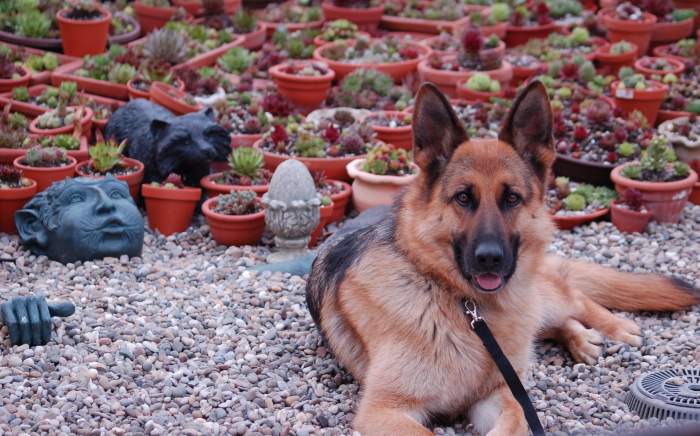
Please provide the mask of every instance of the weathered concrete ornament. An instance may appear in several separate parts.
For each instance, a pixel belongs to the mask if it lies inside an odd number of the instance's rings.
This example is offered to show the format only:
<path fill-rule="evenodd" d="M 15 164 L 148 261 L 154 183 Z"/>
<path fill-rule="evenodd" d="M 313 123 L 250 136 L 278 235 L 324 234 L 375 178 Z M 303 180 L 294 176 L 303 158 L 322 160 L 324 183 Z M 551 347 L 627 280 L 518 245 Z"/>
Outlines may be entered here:
<path fill-rule="evenodd" d="M 22 245 L 36 255 L 45 255 L 51 259 L 63 263 L 67 263 L 127 255 L 131 257 L 141 256 L 144 236 L 144 222 L 143 217 L 133 201 L 127 184 L 110 175 L 103 179 L 85 178 L 77 178 L 56 182 L 44 191 L 38 194 L 22 209 L 15 213 L 15 222 Z"/>
<path fill-rule="evenodd" d="M 290 159 L 279 165 L 274 173 L 270 183 L 268 192 L 264 195 L 262 200 L 266 208 L 265 219 L 267 228 L 273 232 L 277 251 L 268 256 L 267 262 L 277 262 L 289 260 L 308 254 L 308 244 L 311 232 L 316 228 L 320 220 L 320 200 L 316 191 L 312 177 L 305 165 L 297 160 Z"/>

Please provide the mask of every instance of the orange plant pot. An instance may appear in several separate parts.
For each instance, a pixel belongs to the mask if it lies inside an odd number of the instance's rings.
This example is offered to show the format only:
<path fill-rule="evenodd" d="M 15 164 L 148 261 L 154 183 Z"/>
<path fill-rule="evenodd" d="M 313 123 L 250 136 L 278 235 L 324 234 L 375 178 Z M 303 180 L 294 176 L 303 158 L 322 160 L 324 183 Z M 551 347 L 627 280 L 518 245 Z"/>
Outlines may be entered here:
<path fill-rule="evenodd" d="M 254 245 L 259 242 L 265 229 L 265 214 L 264 210 L 253 214 L 238 216 L 232 216 L 220 214 L 213 211 L 216 204 L 217 198 L 211 198 L 204 202 L 202 206 L 202 213 L 204 214 L 211 231 L 212 237 L 216 242 L 222 245 Z"/>
<path fill-rule="evenodd" d="M 18 67 L 22 72 L 21 76 L 16 79 L 0 79 L 0 92 L 7 92 L 12 90 L 17 87 L 25 87 L 29 85 L 31 79 L 31 75 L 27 69 L 23 67 Z"/>
<path fill-rule="evenodd" d="M 324 227 L 331 223 L 331 219 L 333 215 L 334 210 L 334 206 L 332 202 L 327 206 L 320 206 L 320 220 L 318 225 L 310 235 L 310 240 L 308 246 L 313 248 L 317 243 L 318 239 L 322 236 Z"/>
<path fill-rule="evenodd" d="M 638 109 L 645 117 L 650 125 L 654 125 L 662 103 L 665 98 L 668 91 L 668 87 L 660 82 L 652 81 L 647 82 L 652 84 L 652 88 L 644 90 L 628 89 L 619 88 L 619 81 L 616 81 L 611 84 L 611 91 L 615 101 L 615 106 L 621 109 L 628 115 Z"/>
<path fill-rule="evenodd" d="M 360 30 L 376 33 L 384 11 L 384 6 L 361 8 L 348 8 L 335 6 L 332 1 L 324 1 L 321 6 L 324 17 L 326 21 L 331 21 L 339 19 L 346 19 L 357 25 Z"/>
<path fill-rule="evenodd" d="M 330 223 L 341 221 L 345 217 L 345 213 L 349 203 L 352 192 L 352 188 L 347 182 L 336 180 L 330 180 L 329 178 L 328 182 L 337 182 L 343 184 L 343 191 L 335 194 L 331 195 L 331 199 L 333 202 L 333 211 L 332 215 L 330 219 Z"/>
<path fill-rule="evenodd" d="M 643 14 L 643 20 L 639 21 L 633 21 L 623 20 L 616 18 L 614 9 L 603 9 L 597 13 L 599 21 L 608 32 L 608 40 L 613 43 L 623 40 L 634 43 L 639 49 L 639 55 L 645 54 L 648 50 L 654 27 L 654 25 L 657 21 L 657 17 L 652 14 L 645 12 Z"/>
<path fill-rule="evenodd" d="M 37 182 L 37 192 L 41 192 L 51 186 L 54 182 L 63 180 L 74 176 L 77 163 L 76 159 L 70 156 L 68 156 L 70 163 L 66 165 L 58 167 L 32 167 L 22 163 L 25 156 L 20 156 L 13 161 L 13 165 L 22 171 L 25 176 Z"/>
<path fill-rule="evenodd" d="M 161 28 L 175 15 L 177 8 L 173 7 L 154 7 L 145 5 L 137 0 L 134 4 L 134 11 L 137 19 L 142 28 L 143 35 L 149 33 L 153 30 Z"/>
<path fill-rule="evenodd" d="M 543 25 L 531 26 L 516 26 L 508 25 L 505 41 L 508 47 L 513 47 L 526 44 L 530 39 L 546 39 L 549 34 L 557 31 L 559 27 L 555 22 Z"/>
<path fill-rule="evenodd" d="M 150 228 L 158 231 L 165 236 L 185 231 L 190 226 L 194 212 L 202 192 L 200 188 L 194 188 L 170 189 L 143 183 L 141 190 L 143 196 L 145 200 L 148 222 Z"/>
<path fill-rule="evenodd" d="M 643 57 L 638 59 L 634 63 L 634 69 L 641 74 L 648 78 L 654 75 L 658 75 L 663 76 L 668 73 L 678 76 L 685 70 L 684 62 L 669 58 L 662 58 L 673 68 L 668 71 L 659 71 L 648 68 L 643 65 L 647 60 L 658 59 L 654 57 Z"/>
<path fill-rule="evenodd" d="M 74 131 L 75 127 L 73 124 L 53 129 L 45 129 L 38 127 L 38 117 L 30 122 L 29 129 L 30 133 L 43 136 L 53 136 L 65 134 L 70 134 Z M 90 134 L 92 126 L 93 111 L 87 107 L 83 107 L 83 114 L 80 122 L 81 124 L 81 129 L 84 134 Z M 77 111 L 77 107 L 69 106 L 69 108 L 75 108 Z"/>
<path fill-rule="evenodd" d="M 364 159 L 356 159 L 347 165 L 347 171 L 354 180 L 352 186 L 352 197 L 353 203 L 356 209 L 361 212 L 372 207 L 383 205 L 391 205 L 403 187 L 409 184 L 416 178 L 416 174 L 401 176 L 382 176 L 373 174 L 366 172 L 361 169 Z"/>
<path fill-rule="evenodd" d="M 311 172 L 318 171 L 323 171 L 328 178 L 343 181 L 349 181 L 350 177 L 347 172 L 346 167 L 352 160 L 365 156 L 350 156 L 349 157 L 319 158 L 293 157 L 306 165 Z M 273 172 L 283 161 L 293 158 L 291 156 L 263 151 L 264 155 L 265 167 Z"/>
<path fill-rule="evenodd" d="M 608 208 L 603 208 L 586 214 L 570 216 L 559 216 L 552 214 L 550 216 L 557 227 L 561 230 L 570 230 L 578 226 L 591 222 L 608 214 L 609 210 Z"/>
<path fill-rule="evenodd" d="M 409 151 L 413 149 L 413 134 L 412 125 L 408 125 L 396 127 L 391 127 L 373 124 L 372 123 L 372 119 L 370 116 L 369 121 L 379 140 L 384 142 Z M 407 113 L 396 111 L 384 111 L 376 113 L 381 116 L 382 112 L 388 116 L 407 116 Z"/>
<path fill-rule="evenodd" d="M 476 91 L 469 89 L 466 85 L 468 78 L 462 80 L 457 83 L 456 88 L 456 93 L 458 98 L 471 102 L 478 101 L 485 102 L 489 102 L 492 97 L 503 97 L 505 93 L 503 89 L 498 92 L 484 92 Z"/>
<path fill-rule="evenodd" d="M 427 61 L 421 61 L 418 66 L 418 74 L 421 81 L 428 81 L 433 83 L 439 87 L 441 91 L 451 98 L 457 97 L 457 83 L 468 78 L 472 74 L 477 71 L 452 71 L 435 69 L 430 66 Z M 482 71 L 494 80 L 498 80 L 504 89 L 509 84 L 513 76 L 513 68 L 510 63 L 503 61 L 501 67 L 494 70 Z M 447 55 L 446 58 L 450 59 L 455 57 L 455 55 Z"/>
<path fill-rule="evenodd" d="M 610 53 L 611 45 L 604 46 L 597 49 L 595 59 L 601 65 L 601 69 L 606 70 L 605 72 L 610 75 L 617 76 L 620 69 L 621 68 L 626 66 L 631 67 L 633 66 L 638 54 L 638 48 L 635 43 L 630 43 L 633 49 L 627 53 L 617 54 Z"/>
<path fill-rule="evenodd" d="M 160 82 L 151 83 L 149 94 L 150 100 L 170 110 L 177 115 L 184 115 L 188 113 L 196 112 L 202 109 L 204 105 L 198 104 L 189 104 L 183 101 L 186 92 L 170 85 Z"/>
<path fill-rule="evenodd" d="M 16 211 L 23 208 L 28 201 L 37 193 L 37 182 L 30 179 L 31 185 L 27 187 L 8 189 L 0 188 L 0 233 L 15 234 L 17 233 L 14 220 L 14 216 Z"/>
<path fill-rule="evenodd" d="M 144 165 L 140 161 L 129 158 L 123 158 L 122 163 L 128 166 L 137 168 L 136 171 L 128 174 L 115 176 L 116 179 L 126 182 L 129 187 L 130 193 L 135 202 L 138 202 L 139 196 L 140 186 L 144 176 Z M 98 176 L 92 175 L 85 170 L 87 166 L 92 164 L 91 159 L 78 164 L 75 169 L 77 175 L 83 177 L 101 178 L 105 176 Z"/>
<path fill-rule="evenodd" d="M 633 232 L 642 233 L 646 227 L 651 218 L 651 214 L 647 211 L 636 211 L 619 206 L 616 201 L 613 201 L 611 205 L 611 220 L 617 229 L 623 232 Z"/>
<path fill-rule="evenodd" d="M 105 52 L 108 40 L 111 20 L 111 14 L 108 9 L 100 8 L 102 14 L 101 18 L 93 20 L 78 20 L 65 17 L 69 9 L 64 9 L 58 12 L 56 17 L 61 35 L 63 50 L 66 55 L 78 57 L 82 57 L 86 55 L 97 55 Z"/>
<path fill-rule="evenodd" d="M 308 64 L 309 62 L 298 61 L 296 62 L 287 62 L 275 65 L 269 69 L 269 74 L 277 86 L 279 93 L 288 98 L 299 108 L 306 113 L 310 112 L 318 108 L 326 98 L 332 82 L 335 77 L 335 73 L 327 64 L 319 62 L 320 66 L 328 70 L 326 73 L 320 76 L 303 76 L 286 73 L 284 70 L 291 65 Z"/>
<path fill-rule="evenodd" d="M 694 25 L 694 18 L 689 18 L 683 21 L 661 22 L 656 22 L 653 26 L 651 41 L 658 44 L 663 43 L 674 42 L 688 37 L 693 33 Z"/>
<path fill-rule="evenodd" d="M 242 185 L 228 185 L 215 183 L 213 180 L 221 176 L 224 172 L 218 172 L 204 177 L 200 180 L 200 184 L 206 191 L 209 198 L 215 197 L 219 195 L 227 194 L 233 191 L 251 190 L 251 191 L 255 192 L 258 197 L 262 197 L 262 195 L 268 191 L 269 184 L 244 186 Z"/>

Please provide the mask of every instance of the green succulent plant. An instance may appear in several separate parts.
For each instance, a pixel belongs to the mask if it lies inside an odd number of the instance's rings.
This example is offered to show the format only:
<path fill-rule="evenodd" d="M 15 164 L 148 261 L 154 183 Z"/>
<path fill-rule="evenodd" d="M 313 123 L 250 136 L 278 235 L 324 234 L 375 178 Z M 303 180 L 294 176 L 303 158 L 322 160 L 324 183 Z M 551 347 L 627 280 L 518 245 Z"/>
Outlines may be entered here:
<path fill-rule="evenodd" d="M 259 176 L 264 164 L 263 153 L 258 149 L 251 147 L 238 147 L 232 151 L 229 157 L 229 165 L 233 173 L 239 176 L 244 176 L 253 179 L 257 179 Z"/>
<path fill-rule="evenodd" d="M 108 80 L 113 83 L 124 84 L 135 78 L 138 72 L 134 67 L 129 64 L 118 64 L 109 72 L 108 76 Z"/>
<path fill-rule="evenodd" d="M 218 59 L 217 63 L 224 71 L 231 73 L 241 73 L 248 69 L 254 60 L 255 55 L 251 53 L 246 49 L 241 47 L 234 47 L 229 50 L 222 56 Z"/>
<path fill-rule="evenodd" d="M 44 38 L 49 35 L 51 28 L 51 20 L 42 13 L 37 10 L 32 10 L 18 14 L 16 20 L 17 30 L 20 36 L 35 38 Z"/>
<path fill-rule="evenodd" d="M 253 191 L 248 190 L 244 191 L 236 191 L 216 197 L 216 205 L 214 208 L 214 212 L 221 214 L 235 216 L 246 215 L 259 212 L 262 208 L 257 199 L 257 195 Z"/>
<path fill-rule="evenodd" d="M 149 34 L 143 45 L 143 53 L 145 58 L 154 63 L 167 63 L 173 65 L 179 64 L 185 60 L 187 55 L 186 47 L 187 41 L 180 31 L 168 28 L 163 28 L 154 31 Z"/>
<path fill-rule="evenodd" d="M 98 173 L 105 174 L 117 166 L 122 161 L 123 157 L 122 153 L 126 145 L 126 139 L 119 144 L 111 140 L 101 140 L 91 147 L 89 149 L 89 154 L 92 162 L 92 166 Z"/>
<path fill-rule="evenodd" d="M 24 87 L 17 87 L 12 90 L 12 99 L 18 101 L 24 102 L 28 101 L 30 96 L 29 93 L 28 88 Z"/>
<path fill-rule="evenodd" d="M 304 133 L 299 136 L 294 145 L 294 147 L 296 154 L 302 157 L 323 157 L 325 154 L 325 141 L 321 138 Z"/>

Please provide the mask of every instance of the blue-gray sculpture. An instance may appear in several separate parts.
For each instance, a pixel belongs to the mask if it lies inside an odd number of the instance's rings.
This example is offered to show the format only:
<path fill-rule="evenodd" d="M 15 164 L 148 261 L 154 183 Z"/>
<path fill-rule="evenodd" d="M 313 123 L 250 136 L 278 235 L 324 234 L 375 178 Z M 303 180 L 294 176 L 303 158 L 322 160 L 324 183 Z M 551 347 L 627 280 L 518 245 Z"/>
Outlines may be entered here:
<path fill-rule="evenodd" d="M 161 182 L 171 173 L 180 174 L 186 186 L 198 186 L 201 178 L 209 174 L 211 161 L 226 161 L 230 150 L 230 134 L 218 124 L 211 108 L 177 117 L 163 107 L 143 99 L 138 99 L 130 101 L 111 116 L 104 133 L 106 138 L 114 138 L 118 142 L 127 140 L 126 156 L 139 160 L 144 164 L 144 183 Z"/>
<path fill-rule="evenodd" d="M 53 260 L 66 263 L 127 255 L 131 257 L 141 256 L 144 233 L 144 222 L 143 217 L 134 203 L 126 183 L 118 180 L 110 175 L 103 179 L 83 178 L 68 179 L 55 183 L 44 191 L 38 194 L 22 209 L 16 212 L 15 221 L 21 244 L 36 255 L 45 255 Z"/>
<path fill-rule="evenodd" d="M 51 340 L 51 316 L 66 317 L 72 315 L 76 308 L 71 302 L 57 303 L 48 303 L 43 295 L 17 297 L 0 304 L 0 312 L 4 323 L 7 327 L 12 345 L 19 345 L 26 344 L 32 346 L 45 345 Z"/>

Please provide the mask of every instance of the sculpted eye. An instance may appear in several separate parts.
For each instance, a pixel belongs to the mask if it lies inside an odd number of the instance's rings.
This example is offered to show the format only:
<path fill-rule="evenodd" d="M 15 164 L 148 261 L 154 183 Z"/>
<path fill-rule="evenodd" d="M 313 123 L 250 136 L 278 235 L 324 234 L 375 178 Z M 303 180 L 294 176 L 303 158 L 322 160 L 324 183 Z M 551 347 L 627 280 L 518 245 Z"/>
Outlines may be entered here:
<path fill-rule="evenodd" d="M 83 195 L 79 193 L 76 192 L 76 193 L 71 194 L 68 201 L 69 204 L 74 204 L 82 202 L 84 199 Z"/>
<path fill-rule="evenodd" d="M 126 198 L 124 193 L 121 191 L 117 190 L 113 190 L 110 194 L 110 198 L 115 199 L 122 199 Z"/>
<path fill-rule="evenodd" d="M 514 192 L 510 192 L 506 194 L 505 198 L 505 202 L 507 206 L 512 208 L 513 207 L 518 206 L 522 201 L 522 197 L 518 194 Z"/>
<path fill-rule="evenodd" d="M 471 204 L 471 200 L 472 198 L 470 193 L 465 191 L 460 191 L 455 197 L 456 202 L 461 206 L 463 207 L 467 207 Z"/>

